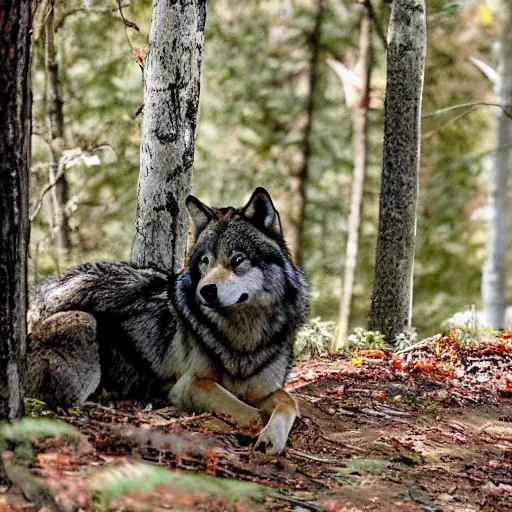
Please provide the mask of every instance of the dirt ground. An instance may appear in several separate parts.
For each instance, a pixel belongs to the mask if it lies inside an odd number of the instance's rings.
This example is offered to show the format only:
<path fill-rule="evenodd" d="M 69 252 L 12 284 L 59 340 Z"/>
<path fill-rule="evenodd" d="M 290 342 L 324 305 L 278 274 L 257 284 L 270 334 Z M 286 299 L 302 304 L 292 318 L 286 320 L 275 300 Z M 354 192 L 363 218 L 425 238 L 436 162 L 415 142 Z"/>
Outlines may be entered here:
<path fill-rule="evenodd" d="M 172 407 L 152 410 L 131 402 L 92 404 L 56 416 L 77 428 L 82 435 L 77 442 L 64 438 L 33 438 L 33 453 L 23 459 L 19 444 L 7 446 L 2 455 L 11 482 L 0 488 L 0 511 L 160 510 L 257 511 L 264 510 L 325 511 L 434 512 L 504 512 L 512 509 L 512 336 L 506 335 L 490 344 L 468 348 L 447 337 L 435 336 L 398 355 L 376 350 L 320 358 L 297 364 L 288 384 L 299 401 L 301 415 L 291 433 L 287 449 L 282 456 L 268 455 L 251 450 L 256 432 L 240 431 L 230 419 L 205 414 L 197 416 L 178 415 Z M 255 499 L 232 499 L 201 490 L 165 485 L 99 503 L 93 482 L 108 479 L 106 468 L 128 467 L 140 479 L 146 478 L 137 461 L 173 468 L 181 473 L 197 472 L 215 476 L 217 481 L 231 478 L 270 487 Z"/>

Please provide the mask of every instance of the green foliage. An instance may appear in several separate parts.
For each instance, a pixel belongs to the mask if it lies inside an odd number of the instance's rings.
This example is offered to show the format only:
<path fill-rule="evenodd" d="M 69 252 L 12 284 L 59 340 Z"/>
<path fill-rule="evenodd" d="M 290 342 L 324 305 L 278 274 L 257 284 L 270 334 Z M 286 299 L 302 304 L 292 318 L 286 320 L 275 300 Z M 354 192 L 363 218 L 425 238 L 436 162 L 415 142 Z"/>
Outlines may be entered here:
<path fill-rule="evenodd" d="M 35 417 L 40 415 L 44 411 L 48 409 L 46 403 L 38 399 L 34 398 L 25 398 L 25 412 L 28 416 Z"/>
<path fill-rule="evenodd" d="M 318 0 L 294 2 L 240 2 L 233 0 L 212 0 L 209 4 L 202 75 L 201 100 L 195 160 L 194 192 L 211 205 L 241 205 L 256 185 L 266 186 L 275 198 L 292 251 L 297 237 L 297 193 L 303 161 L 311 60 L 311 38 Z M 145 53 L 152 9 L 151 1 L 131 2 L 123 12 L 141 28 L 140 33 L 126 28 L 115 11 L 115 2 L 69 0 L 57 2 L 57 36 L 65 122 L 65 150 L 79 149 L 99 157 L 100 164 L 89 167 L 82 161 L 66 171 L 70 189 L 69 213 L 72 230 L 72 249 L 68 263 L 102 259 L 126 259 L 130 249 L 139 163 L 140 117 L 129 118 L 142 102 L 142 76 L 126 37 Z M 461 310 L 469 302 L 480 303 L 480 274 L 484 257 L 485 227 L 478 212 L 485 201 L 484 155 L 495 149 L 491 110 L 483 107 L 462 116 L 460 110 L 424 119 L 417 227 L 413 322 L 421 338 L 435 332 L 449 313 Z M 353 163 L 352 111 L 346 107 L 342 83 L 324 61 L 329 55 L 351 66 L 358 43 L 358 27 L 363 6 L 341 2 L 324 2 L 317 86 L 314 95 L 305 227 L 305 270 L 310 285 L 313 316 L 329 321 L 337 321 Z M 496 36 L 491 27 L 481 25 L 476 3 L 429 0 L 428 47 L 422 111 L 429 113 L 454 104 L 483 100 L 490 91 L 490 84 L 467 61 L 471 55 L 491 63 L 491 47 Z M 365 325 L 372 291 L 379 197 L 385 69 L 385 54 L 381 42 L 374 36 L 374 68 L 372 76 L 372 108 L 369 113 L 369 150 L 350 326 Z M 35 199 L 48 181 L 44 110 L 43 35 L 39 21 L 35 31 L 33 86 L 34 101 L 33 122 L 32 194 Z M 47 197 L 32 226 L 30 285 L 57 269 Z M 384 2 L 374 6 L 381 25 L 385 28 L 389 9 Z M 306 353 L 322 351 L 321 344 L 306 348 Z"/>
<path fill-rule="evenodd" d="M 96 499 L 102 506 L 107 507 L 109 503 L 130 493 L 141 492 L 148 492 L 158 486 L 168 486 L 191 494 L 198 493 L 204 493 L 227 498 L 234 501 L 243 501 L 253 498 L 263 498 L 270 493 L 270 489 L 256 484 L 217 478 L 202 474 L 172 471 L 165 467 L 141 463 L 126 463 L 115 467 L 106 469 L 94 474 L 89 484 L 94 493 Z"/>
<path fill-rule="evenodd" d="M 51 419 L 39 418 L 32 418 L 26 417 L 11 423 L 5 423 L 0 426 L 0 440 L 14 441 L 34 437 L 42 437 L 40 438 L 51 437 L 66 436 L 75 439 L 79 437 L 79 432 L 71 426 L 61 421 Z"/>
<path fill-rule="evenodd" d="M 76 429 L 65 423 L 57 420 L 26 417 L 11 423 L 6 423 L 0 424 L 0 451 L 5 449 L 6 444 L 14 444 L 16 456 L 21 460 L 28 462 L 32 461 L 34 457 L 33 438 L 41 438 L 65 436 L 76 441 L 80 435 Z"/>
<path fill-rule="evenodd" d="M 418 341 L 416 329 L 412 329 L 411 331 L 399 333 L 393 343 L 395 350 L 399 351 L 404 349 L 412 345 Z"/>
<path fill-rule="evenodd" d="M 354 333 L 348 336 L 349 348 L 372 349 L 389 349 L 390 347 L 385 341 L 385 336 L 378 331 L 367 330 L 361 327 L 359 327 L 354 330 Z"/>
<path fill-rule="evenodd" d="M 122 20 L 116 15 L 115 3 L 96 0 L 86 3 L 71 0 L 64 2 L 56 1 L 56 38 L 64 112 L 65 135 L 64 150 L 80 149 L 99 158 L 99 165 L 89 167 L 82 161 L 65 171 L 69 186 L 69 200 L 67 209 L 70 219 L 72 249 L 68 260 L 69 265 L 82 261 L 104 259 L 127 259 L 130 247 L 139 166 L 140 118 L 131 119 L 130 115 L 142 102 L 142 74 L 133 57 Z M 32 170 L 32 195 L 34 199 L 48 182 L 48 153 L 46 145 L 47 129 L 44 108 L 44 94 L 45 86 L 43 52 L 44 30 L 38 27 L 36 21 L 36 37 L 34 42 L 33 85 L 34 104 L 33 119 L 34 128 Z M 30 270 L 33 283 L 59 268 L 52 238 L 52 229 L 48 193 L 42 208 L 32 225 Z M 140 34 L 128 29 L 128 35 L 135 45 L 147 50 L 147 37 L 151 15 L 151 1 L 133 2 L 126 14 L 135 17 L 141 30 Z"/>
<path fill-rule="evenodd" d="M 495 329 L 484 320 L 482 313 L 477 312 L 474 304 L 469 310 L 458 312 L 444 322 L 444 327 L 448 329 L 451 335 L 458 339 L 460 343 L 467 345 L 472 345 L 478 343 L 486 342 L 494 339 L 499 335 L 499 331 Z"/>
<path fill-rule="evenodd" d="M 330 346 L 334 336 L 334 330 L 335 326 L 334 322 L 327 322 L 323 321 L 318 317 L 310 320 L 298 333 L 295 341 L 294 352 L 295 358 L 299 360 L 309 359 L 314 357 L 318 357 L 328 352 Z"/>

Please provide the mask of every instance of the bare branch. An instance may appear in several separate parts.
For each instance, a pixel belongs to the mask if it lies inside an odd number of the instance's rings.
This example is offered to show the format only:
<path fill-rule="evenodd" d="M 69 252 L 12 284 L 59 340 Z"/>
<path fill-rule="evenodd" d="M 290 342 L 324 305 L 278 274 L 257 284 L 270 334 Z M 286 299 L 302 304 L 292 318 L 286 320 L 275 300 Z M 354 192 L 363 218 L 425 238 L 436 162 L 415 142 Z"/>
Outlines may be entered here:
<path fill-rule="evenodd" d="M 54 180 L 46 185 L 41 191 L 39 195 L 38 200 L 34 209 L 30 214 L 29 217 L 30 222 L 34 222 L 33 221 L 41 209 L 44 198 L 49 191 L 51 191 L 58 181 L 64 174 L 65 166 L 59 166 L 59 171 L 55 176 Z"/>
<path fill-rule="evenodd" d="M 102 142 L 97 144 L 96 144 L 87 148 L 86 151 L 89 152 L 94 152 L 105 148 L 109 148 L 110 149 L 119 157 L 119 153 L 110 143 L 106 142 Z"/>
<path fill-rule="evenodd" d="M 385 49 L 387 50 L 387 39 L 383 28 L 378 17 L 377 16 L 373 7 L 371 0 L 360 0 L 361 2 L 367 10 L 370 18 L 382 43 Z"/>
<path fill-rule="evenodd" d="M 472 103 L 468 103 L 455 105 L 451 106 L 429 113 L 422 116 L 423 119 L 432 117 L 446 113 L 455 110 L 465 108 L 470 108 L 482 106 L 492 106 L 501 108 L 504 114 L 508 117 L 512 119 L 512 107 L 508 105 L 503 105 L 498 103 L 486 102 L 474 102 Z"/>
<path fill-rule="evenodd" d="M 139 27 L 133 22 L 130 21 L 126 19 L 123 13 L 122 8 L 123 6 L 121 0 L 117 0 L 117 3 L 119 14 L 125 26 L 126 27 L 135 29 L 136 31 L 140 31 Z"/>
<path fill-rule="evenodd" d="M 128 32 L 128 28 L 133 28 L 138 31 L 141 31 L 135 23 L 131 22 L 125 18 L 122 9 L 121 0 L 115 0 L 117 1 L 118 9 L 119 14 L 123 22 L 125 30 L 125 35 L 130 47 L 132 51 L 132 55 L 136 55 L 136 50 L 131 41 Z"/>
<path fill-rule="evenodd" d="M 463 117 L 475 111 L 477 107 L 472 107 L 467 110 L 463 112 L 448 120 L 440 125 L 436 126 L 433 130 L 422 134 L 422 140 L 426 140 L 432 137 L 436 133 L 446 126 L 454 123 Z"/>
<path fill-rule="evenodd" d="M 58 165 L 58 171 L 50 182 L 41 190 L 35 207 L 29 217 L 30 223 L 34 220 L 41 208 L 44 198 L 48 192 L 52 190 L 62 176 L 69 165 L 79 157 L 85 157 L 89 154 L 107 147 L 113 150 L 118 156 L 118 152 L 108 143 L 100 143 L 92 147 L 86 149 L 80 148 L 76 148 L 72 150 L 68 150 L 60 159 Z"/>
<path fill-rule="evenodd" d="M 116 6 L 117 7 L 95 8 L 88 8 L 86 7 L 76 8 L 64 13 L 60 18 L 55 24 L 55 32 L 62 28 L 65 22 L 68 18 L 77 14 L 83 13 L 88 14 L 112 14 L 118 11 L 120 7 Z M 121 7 L 129 7 L 132 1 L 128 0 L 128 1 L 122 3 Z"/>
<path fill-rule="evenodd" d="M 130 118 L 133 119 L 135 119 L 143 112 L 144 108 L 144 103 L 142 103 L 134 112 L 130 114 Z"/>

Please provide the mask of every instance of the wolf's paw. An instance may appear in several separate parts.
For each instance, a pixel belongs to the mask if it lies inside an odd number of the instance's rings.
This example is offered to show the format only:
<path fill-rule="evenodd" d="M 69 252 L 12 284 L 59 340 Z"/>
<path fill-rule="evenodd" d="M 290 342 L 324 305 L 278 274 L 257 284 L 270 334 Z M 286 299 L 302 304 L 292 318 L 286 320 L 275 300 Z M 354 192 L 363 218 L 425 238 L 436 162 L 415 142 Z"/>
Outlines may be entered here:
<path fill-rule="evenodd" d="M 237 422 L 240 427 L 246 428 L 251 430 L 256 431 L 260 430 L 265 424 L 264 420 L 260 412 L 256 408 L 254 413 L 249 413 L 242 416 L 239 415 L 236 419 Z"/>
<path fill-rule="evenodd" d="M 279 454 L 283 452 L 288 438 L 288 430 L 283 422 L 279 420 L 279 416 L 272 421 L 269 422 L 259 435 L 254 448 L 256 450 L 261 450 L 268 454 L 272 454 L 274 453 Z"/>

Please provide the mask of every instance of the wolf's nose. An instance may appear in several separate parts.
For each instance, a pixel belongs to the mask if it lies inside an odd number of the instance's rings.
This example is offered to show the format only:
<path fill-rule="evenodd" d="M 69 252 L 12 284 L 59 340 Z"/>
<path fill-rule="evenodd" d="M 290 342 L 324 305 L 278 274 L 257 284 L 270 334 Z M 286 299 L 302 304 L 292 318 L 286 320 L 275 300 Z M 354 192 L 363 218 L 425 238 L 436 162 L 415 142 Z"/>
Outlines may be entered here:
<path fill-rule="evenodd" d="M 217 288 L 215 284 L 207 284 L 200 289 L 200 294 L 206 302 L 206 303 L 210 304 L 216 301 L 217 299 Z"/>

